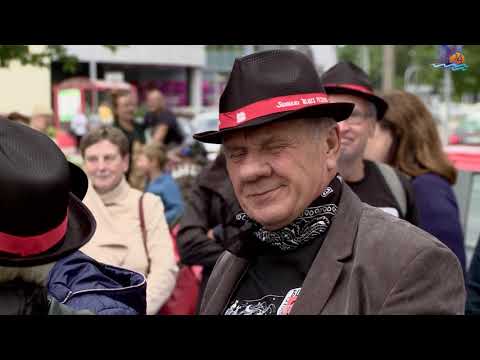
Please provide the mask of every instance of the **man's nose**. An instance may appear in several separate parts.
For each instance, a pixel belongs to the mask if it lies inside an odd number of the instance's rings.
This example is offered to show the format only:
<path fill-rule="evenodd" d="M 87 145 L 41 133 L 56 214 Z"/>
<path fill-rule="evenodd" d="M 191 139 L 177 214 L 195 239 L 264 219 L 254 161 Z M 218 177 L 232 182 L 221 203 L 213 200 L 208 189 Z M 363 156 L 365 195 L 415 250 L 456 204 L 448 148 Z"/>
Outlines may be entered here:
<path fill-rule="evenodd" d="M 249 156 L 242 162 L 239 173 L 241 181 L 246 182 L 253 182 L 262 177 L 266 177 L 271 176 L 272 170 L 270 165 L 260 156 Z"/>

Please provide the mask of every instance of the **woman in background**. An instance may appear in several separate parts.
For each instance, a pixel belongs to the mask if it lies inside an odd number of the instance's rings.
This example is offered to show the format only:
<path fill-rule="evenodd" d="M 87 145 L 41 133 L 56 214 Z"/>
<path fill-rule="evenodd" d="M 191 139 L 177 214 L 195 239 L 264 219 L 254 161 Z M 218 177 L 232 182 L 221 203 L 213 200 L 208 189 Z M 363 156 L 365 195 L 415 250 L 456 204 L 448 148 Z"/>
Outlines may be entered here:
<path fill-rule="evenodd" d="M 375 135 L 368 143 L 366 154 L 366 158 L 376 161 L 384 162 L 400 170 L 410 176 L 415 196 L 415 200 L 419 215 L 419 227 L 436 237 L 452 250 L 458 258 L 464 271 L 466 267 L 464 240 L 460 219 L 458 205 L 452 187 L 456 183 L 457 172 L 444 153 L 436 125 L 432 115 L 420 98 L 410 93 L 403 91 L 396 91 L 384 96 L 389 106 L 383 120 L 377 123 Z"/>

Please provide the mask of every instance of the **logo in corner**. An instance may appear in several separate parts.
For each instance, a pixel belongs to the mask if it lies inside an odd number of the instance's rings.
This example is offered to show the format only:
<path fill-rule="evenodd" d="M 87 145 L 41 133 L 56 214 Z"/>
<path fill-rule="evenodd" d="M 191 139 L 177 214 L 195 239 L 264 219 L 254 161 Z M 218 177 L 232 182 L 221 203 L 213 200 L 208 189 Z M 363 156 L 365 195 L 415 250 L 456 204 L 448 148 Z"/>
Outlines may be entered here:
<path fill-rule="evenodd" d="M 463 52 L 463 45 L 440 45 L 439 48 L 439 56 L 438 63 L 432 64 L 433 68 L 443 68 L 448 70 L 457 71 L 464 71 L 468 69 L 468 65 L 465 62 L 465 58 Z"/>

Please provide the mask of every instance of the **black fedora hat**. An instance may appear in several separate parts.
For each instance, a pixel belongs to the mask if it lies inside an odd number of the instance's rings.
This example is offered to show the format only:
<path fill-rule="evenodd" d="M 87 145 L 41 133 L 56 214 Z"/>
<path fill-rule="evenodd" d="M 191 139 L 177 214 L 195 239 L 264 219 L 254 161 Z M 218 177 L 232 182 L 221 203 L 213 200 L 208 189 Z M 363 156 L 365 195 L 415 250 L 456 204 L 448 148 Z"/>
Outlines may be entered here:
<path fill-rule="evenodd" d="M 374 94 L 373 87 L 366 73 L 360 68 L 351 62 L 343 61 L 338 63 L 325 72 L 321 77 L 321 80 L 328 94 L 347 94 L 361 97 L 373 103 L 377 110 L 377 119 L 381 120 L 386 112 L 388 105 L 382 98 Z"/>
<path fill-rule="evenodd" d="M 77 166 L 67 161 L 63 153 L 49 137 L 24 125 L 15 123 L 4 118 L 0 119 L 0 266 L 35 266 L 55 261 L 75 251 L 89 241 L 95 231 L 96 223 L 91 213 L 81 201 L 85 195 L 88 187 L 88 181 L 84 172 Z"/>
<path fill-rule="evenodd" d="M 304 117 L 330 117 L 338 121 L 346 119 L 352 112 L 354 105 L 350 103 L 329 103 L 327 95 L 321 83 L 314 65 L 308 57 L 299 51 L 289 50 L 271 50 L 252 54 L 235 60 L 230 76 L 224 91 L 221 96 L 219 106 L 219 131 L 211 131 L 195 134 L 194 138 L 199 141 L 209 143 L 221 143 L 225 133 L 248 127 L 257 126 L 273 121 Z"/>

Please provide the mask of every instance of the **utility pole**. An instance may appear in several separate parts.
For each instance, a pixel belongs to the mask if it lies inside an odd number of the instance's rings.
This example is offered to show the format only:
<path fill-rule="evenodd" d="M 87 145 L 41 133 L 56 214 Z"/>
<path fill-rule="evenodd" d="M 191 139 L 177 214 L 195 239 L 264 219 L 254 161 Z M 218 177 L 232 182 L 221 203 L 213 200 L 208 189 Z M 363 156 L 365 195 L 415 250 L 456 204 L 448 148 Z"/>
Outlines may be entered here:
<path fill-rule="evenodd" d="M 444 69 L 444 90 L 445 112 L 443 121 L 442 132 L 442 141 L 444 145 L 448 144 L 449 127 L 450 109 L 451 98 L 452 88 L 452 77 L 450 69 Z"/>
<path fill-rule="evenodd" d="M 361 45 L 361 62 L 363 70 L 369 75 L 370 75 L 370 58 L 369 49 L 368 45 Z"/>
<path fill-rule="evenodd" d="M 93 82 L 97 80 L 98 79 L 97 74 L 97 64 L 95 60 L 91 60 L 89 63 L 89 76 L 91 81 Z M 97 90 L 94 90 L 92 96 L 93 94 L 93 108 L 89 110 L 91 114 L 87 114 L 88 117 L 92 114 L 97 112 L 98 106 L 98 94 Z"/>
<path fill-rule="evenodd" d="M 393 90 L 394 86 L 395 63 L 394 52 L 394 45 L 383 45 L 383 81 L 382 88 L 383 92 L 387 92 Z"/>

